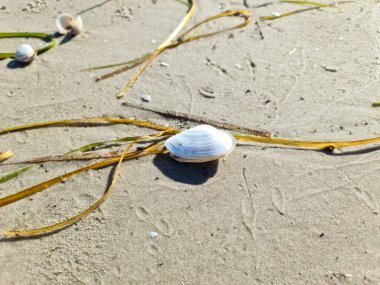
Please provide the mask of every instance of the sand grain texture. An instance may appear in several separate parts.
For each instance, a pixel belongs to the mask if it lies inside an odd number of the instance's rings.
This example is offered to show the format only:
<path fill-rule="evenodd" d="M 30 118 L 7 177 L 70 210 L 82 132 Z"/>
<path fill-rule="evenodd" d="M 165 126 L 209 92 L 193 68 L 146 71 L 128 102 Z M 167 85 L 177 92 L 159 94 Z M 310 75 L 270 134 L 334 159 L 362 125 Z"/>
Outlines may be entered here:
<path fill-rule="evenodd" d="M 331 155 L 324 153 L 263 146 L 240 146 L 225 160 L 215 164 L 189 166 L 178 163 L 167 157 L 148 157 L 123 164 L 115 190 L 101 208 L 75 225 L 56 234 L 36 239 L 0 243 L 0 284 L 380 284 L 380 244 L 378 151 Z M 371 103 L 380 100 L 379 83 L 380 6 L 377 0 L 364 0 L 343 6 L 341 11 L 332 9 L 310 12 L 268 23 L 260 23 L 262 37 L 254 22 L 261 16 L 295 9 L 290 5 L 274 5 L 254 11 L 254 21 L 247 28 L 178 47 L 161 55 L 159 60 L 170 65 L 162 67 L 157 60 L 144 73 L 124 100 L 137 104 L 143 94 L 153 97 L 149 106 L 163 110 L 172 110 L 248 127 L 268 130 L 281 137 L 317 140 L 352 140 L 379 135 L 379 109 L 369 107 Z M 149 0 L 115 0 L 81 14 L 86 32 L 42 55 L 27 68 L 8 68 L 10 60 L 0 61 L 0 127 L 57 119 L 107 115 L 131 117 L 186 127 L 191 125 L 125 106 L 114 97 L 126 83 L 131 72 L 95 84 L 93 74 L 79 71 L 84 68 L 128 60 L 154 49 L 171 31 L 183 17 L 184 7 L 175 1 L 159 0 L 154 4 Z M 69 217 L 94 202 L 106 187 L 109 168 L 86 174 L 25 200 L 0 209 L 0 227 L 24 229 L 49 224 Z M 27 131 L 0 137 L 2 150 L 12 149 L 20 160 L 43 155 L 63 153 L 88 143 L 145 133 L 139 128 L 124 126 L 93 128 L 63 128 Z M 77 13 L 104 1 L 3 0 L 0 5 L 0 30 L 54 32 L 54 18 L 61 12 Z M 0 185 L 0 197 L 86 164 L 86 162 L 46 163 L 19 179 Z M 199 1 L 195 22 L 220 12 L 220 2 L 225 10 L 244 8 L 243 1 Z M 1 40 L 1 49 L 12 51 L 22 40 Z M 212 90 L 215 98 L 199 95 L 199 89 Z M 2 166 L 1 174 L 13 170 L 12 166 Z M 153 239 L 147 235 L 155 230 L 159 236 Z"/>

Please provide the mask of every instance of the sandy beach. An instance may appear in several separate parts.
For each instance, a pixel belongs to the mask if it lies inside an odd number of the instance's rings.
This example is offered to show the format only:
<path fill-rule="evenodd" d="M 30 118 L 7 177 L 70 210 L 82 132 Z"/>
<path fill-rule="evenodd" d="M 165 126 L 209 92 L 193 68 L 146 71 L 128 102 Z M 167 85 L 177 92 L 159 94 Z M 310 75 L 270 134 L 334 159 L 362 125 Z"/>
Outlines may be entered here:
<path fill-rule="evenodd" d="M 12 64 L 12 59 L 0 60 L 0 128 L 51 120 L 109 116 L 141 119 L 185 129 L 197 124 L 129 107 L 124 102 L 164 111 L 170 110 L 270 132 L 273 137 L 319 141 L 356 140 L 379 136 L 380 109 L 370 105 L 380 100 L 380 3 L 375 0 L 363 0 L 333 8 L 313 10 L 273 21 L 259 21 L 259 17 L 296 10 L 304 6 L 279 3 L 260 8 L 247 8 L 242 0 L 196 0 L 197 8 L 189 26 L 224 10 L 247 9 L 253 12 L 253 20 L 247 27 L 183 45 L 161 54 L 142 75 L 124 98 L 116 99 L 118 92 L 125 86 L 133 70 L 100 82 L 94 80 L 105 71 L 79 72 L 84 68 L 126 61 L 155 50 L 179 23 L 186 13 L 186 6 L 172 0 L 86 1 L 46 0 L 2 0 L 0 4 L 0 32 L 56 32 L 55 19 L 60 13 L 81 14 L 85 31 L 64 44 L 60 44 L 61 38 L 56 39 L 57 46 L 23 68 Z M 126 162 L 122 166 L 117 184 L 110 196 L 97 210 L 78 223 L 54 234 L 32 239 L 0 240 L 0 284 L 380 284 L 380 245 L 378 144 L 332 153 L 255 144 L 250 146 L 240 144 L 226 159 L 202 164 L 182 164 L 165 155 L 151 156 Z M 95 202 L 105 190 L 111 168 L 88 172 L 50 189 L 0 209 L 0 229 L 29 229 L 51 224 L 69 218 Z M 151 133 L 135 126 L 116 125 L 97 127 L 67 127 L 32 130 L 1 136 L 0 152 L 10 149 L 16 154 L 9 162 L 62 153 L 95 142 Z M 39 164 L 19 178 L 0 185 L 0 198 L 87 164 L 89 162 L 57 162 Z M 14 51 L 20 43 L 39 44 L 37 39 L 0 39 L 0 52 Z M 201 33 L 238 23 L 239 19 L 227 19 L 202 26 Z M 14 165 L 2 165 L 0 176 L 19 168 Z M 151 102 L 142 102 L 142 95 L 151 95 Z M 252 6 L 266 1 L 247 1 Z M 204 96 L 202 90 L 208 90 L 213 96 Z M 150 232 L 158 233 L 156 237 L 149 237 Z"/>

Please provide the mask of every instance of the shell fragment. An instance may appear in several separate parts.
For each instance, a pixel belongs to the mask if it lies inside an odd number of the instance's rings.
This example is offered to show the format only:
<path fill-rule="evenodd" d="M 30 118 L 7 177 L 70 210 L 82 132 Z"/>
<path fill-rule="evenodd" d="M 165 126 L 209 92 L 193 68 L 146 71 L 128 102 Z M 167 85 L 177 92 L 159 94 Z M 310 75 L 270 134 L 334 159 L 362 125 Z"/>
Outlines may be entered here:
<path fill-rule="evenodd" d="M 74 36 L 82 32 L 83 28 L 83 24 L 82 20 L 80 16 L 75 17 L 69 14 L 65 13 L 61 14 L 57 17 L 55 22 L 59 33 L 64 35 L 68 34 Z"/>

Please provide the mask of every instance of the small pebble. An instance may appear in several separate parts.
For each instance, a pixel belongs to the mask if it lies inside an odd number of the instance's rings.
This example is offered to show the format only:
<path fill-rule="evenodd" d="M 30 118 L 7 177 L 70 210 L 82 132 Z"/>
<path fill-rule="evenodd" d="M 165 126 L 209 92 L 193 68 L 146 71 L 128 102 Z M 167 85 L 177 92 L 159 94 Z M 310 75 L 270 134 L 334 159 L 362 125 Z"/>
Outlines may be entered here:
<path fill-rule="evenodd" d="M 142 100 L 146 102 L 150 102 L 152 99 L 150 95 L 143 95 L 142 98 Z"/>
<path fill-rule="evenodd" d="M 151 39 L 151 43 L 154 44 L 157 42 L 156 39 Z"/>
<path fill-rule="evenodd" d="M 289 52 L 288 55 L 290 56 L 297 51 L 297 48 L 295 48 Z"/>
<path fill-rule="evenodd" d="M 324 66 L 322 66 L 323 69 L 328 72 L 337 72 L 337 69 L 332 67 Z"/>
<path fill-rule="evenodd" d="M 169 63 L 164 62 L 160 62 L 160 66 L 167 67 L 169 67 Z"/>
<path fill-rule="evenodd" d="M 243 68 L 241 64 L 237 63 L 236 65 L 235 63 L 235 67 L 240 70 L 244 69 Z"/>
<path fill-rule="evenodd" d="M 149 237 L 152 238 L 152 239 L 157 237 L 158 235 L 158 233 L 154 231 L 150 231 L 152 232 L 149 232 Z"/>

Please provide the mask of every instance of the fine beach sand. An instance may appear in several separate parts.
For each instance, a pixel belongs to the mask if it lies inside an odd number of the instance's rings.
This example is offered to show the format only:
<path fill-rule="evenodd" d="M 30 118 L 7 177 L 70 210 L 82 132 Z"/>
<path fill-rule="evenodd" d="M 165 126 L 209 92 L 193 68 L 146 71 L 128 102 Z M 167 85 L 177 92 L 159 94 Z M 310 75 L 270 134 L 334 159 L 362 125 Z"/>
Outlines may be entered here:
<path fill-rule="evenodd" d="M 239 147 L 225 160 L 201 165 L 180 164 L 165 156 L 143 158 L 124 163 L 116 186 L 109 198 L 99 209 L 77 224 L 55 234 L 34 239 L 0 242 L 0 284 L 380 284 L 379 150 L 370 147 L 329 154 L 318 152 L 256 145 Z M 126 61 L 153 50 L 167 37 L 185 14 L 185 7 L 174 0 L 158 0 L 156 4 L 149 0 L 114 0 L 82 14 L 85 33 L 40 56 L 29 66 L 19 69 L 8 60 L 0 61 L 0 128 L 48 120 L 104 116 L 134 117 L 185 129 L 195 124 L 166 118 L 156 114 L 123 106 L 123 101 L 161 110 L 178 111 L 247 127 L 271 131 L 274 136 L 297 139 L 320 140 L 352 140 L 379 136 L 380 110 L 371 107 L 372 102 L 380 101 L 380 52 L 380 8 L 377 0 L 364 0 L 344 5 L 339 9 L 315 10 L 270 22 L 260 22 L 261 36 L 256 23 L 259 16 L 294 10 L 303 6 L 280 4 L 252 10 L 254 19 L 248 27 L 184 45 L 164 53 L 148 68 L 125 98 L 117 100 L 116 95 L 127 82 L 132 71 L 95 84 L 94 78 L 103 72 L 78 72 L 83 68 Z M 106 186 L 110 167 L 82 175 L 41 193 L 0 209 L 0 229 L 28 229 L 51 224 L 68 218 L 84 209 L 100 197 Z M 65 127 L 21 132 L 1 137 L 1 151 L 12 149 L 17 155 L 8 162 L 65 152 L 89 143 L 152 132 L 130 126 L 74 128 Z M 77 14 L 103 1 L 3 0 L 0 4 L 0 32 L 55 32 L 55 16 L 62 12 Z M 0 185 L 1 197 L 87 164 L 87 162 L 44 163 L 17 179 Z M 243 1 L 199 0 L 192 24 L 227 9 L 245 9 Z M 13 51 L 24 39 L 1 39 L 1 52 Z M 198 89 L 211 89 L 216 98 L 204 98 Z M 0 174 L 15 170 L 18 166 L 0 166 Z M 200 32 L 218 28 L 220 24 L 208 24 Z M 151 95 L 151 103 L 141 102 L 141 95 Z M 240 20 L 221 20 L 222 27 Z M 147 235 L 152 231 L 159 233 L 155 239 Z M 267 2 L 251 0 L 249 4 Z"/>

